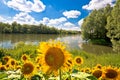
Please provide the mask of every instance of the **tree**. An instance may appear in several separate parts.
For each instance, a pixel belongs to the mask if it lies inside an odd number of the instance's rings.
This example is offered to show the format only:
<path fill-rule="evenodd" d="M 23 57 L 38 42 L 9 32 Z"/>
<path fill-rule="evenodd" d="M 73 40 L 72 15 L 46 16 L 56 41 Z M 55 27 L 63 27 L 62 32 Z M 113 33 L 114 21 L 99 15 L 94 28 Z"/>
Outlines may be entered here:
<path fill-rule="evenodd" d="M 111 13 L 111 15 L 107 18 L 107 22 L 106 29 L 108 30 L 107 35 L 111 40 L 111 41 L 113 45 L 113 49 L 118 52 L 120 52 L 120 0 L 117 0 L 115 5 Z"/>
<path fill-rule="evenodd" d="M 110 7 L 109 3 L 106 7 L 98 10 L 93 10 L 84 20 L 81 28 L 82 32 L 83 39 L 88 40 L 104 40 L 106 42 L 110 42 L 110 38 L 109 38 L 106 36 L 107 30 L 105 27 L 107 23 L 107 18 L 110 14 L 112 9 L 112 7 Z"/>

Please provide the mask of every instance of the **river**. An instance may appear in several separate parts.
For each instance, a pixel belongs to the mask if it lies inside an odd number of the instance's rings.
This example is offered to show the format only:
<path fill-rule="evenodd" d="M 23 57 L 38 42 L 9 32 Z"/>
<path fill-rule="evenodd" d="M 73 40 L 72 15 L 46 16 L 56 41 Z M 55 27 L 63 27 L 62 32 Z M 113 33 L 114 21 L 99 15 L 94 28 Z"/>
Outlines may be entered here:
<path fill-rule="evenodd" d="M 67 45 L 67 49 L 78 49 L 86 51 L 86 52 L 99 54 L 104 53 L 114 53 L 111 47 L 99 45 L 95 45 L 91 44 L 88 43 L 83 40 L 80 34 L 78 35 L 63 35 L 47 34 L 0 34 L 0 47 L 5 48 L 13 48 L 15 44 L 21 41 L 25 42 L 27 44 L 32 42 L 33 44 L 38 45 L 39 43 L 39 42 L 43 41 L 54 40 L 58 40 L 63 42 Z"/>

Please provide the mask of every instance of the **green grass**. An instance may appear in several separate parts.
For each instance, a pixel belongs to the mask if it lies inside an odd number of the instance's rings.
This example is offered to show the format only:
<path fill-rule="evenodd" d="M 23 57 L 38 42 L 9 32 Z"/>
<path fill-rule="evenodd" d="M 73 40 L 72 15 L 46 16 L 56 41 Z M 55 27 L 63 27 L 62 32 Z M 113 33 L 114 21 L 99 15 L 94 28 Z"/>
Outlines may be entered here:
<path fill-rule="evenodd" d="M 10 57 L 17 59 L 15 60 L 19 60 L 21 58 L 22 54 L 26 54 L 31 56 L 29 57 L 33 57 L 37 54 L 36 51 L 37 46 L 36 46 L 32 44 L 27 44 L 27 46 L 24 42 L 20 42 L 13 48 L 15 49 L 0 49 L 0 50 L 4 52 L 1 54 L 4 54 L 4 56 L 7 55 L 12 56 Z"/>
<path fill-rule="evenodd" d="M 84 61 L 84 63 L 80 66 L 83 67 L 94 67 L 97 63 L 98 65 L 98 63 L 103 65 L 104 66 L 112 65 L 113 66 L 120 67 L 120 53 L 116 54 L 117 53 L 106 53 L 98 55 L 96 53 L 96 55 L 91 53 L 83 52 L 85 51 L 75 50 L 71 50 L 71 53 L 75 56 L 79 56 L 83 57 Z"/>
<path fill-rule="evenodd" d="M 98 55 L 96 54 L 88 53 L 84 51 L 73 49 L 71 51 L 70 49 L 71 55 L 72 53 L 75 58 L 75 56 L 79 56 L 83 57 L 84 61 L 84 63 L 80 66 L 83 67 L 92 67 L 99 63 L 99 64 L 106 65 L 104 66 L 109 65 L 110 65 L 118 67 L 120 67 L 120 58 L 119 60 L 120 56 L 120 53 L 117 54 L 113 53 L 106 53 Z M 37 50 L 37 48 L 38 47 L 32 44 L 27 44 L 27 45 L 22 42 L 19 42 L 14 49 L 0 49 L 0 58 L 1 60 L 3 56 L 8 55 L 9 55 L 17 60 L 19 60 L 22 54 L 26 54 L 30 55 L 31 58 L 34 58 L 37 54 L 36 48 Z"/>

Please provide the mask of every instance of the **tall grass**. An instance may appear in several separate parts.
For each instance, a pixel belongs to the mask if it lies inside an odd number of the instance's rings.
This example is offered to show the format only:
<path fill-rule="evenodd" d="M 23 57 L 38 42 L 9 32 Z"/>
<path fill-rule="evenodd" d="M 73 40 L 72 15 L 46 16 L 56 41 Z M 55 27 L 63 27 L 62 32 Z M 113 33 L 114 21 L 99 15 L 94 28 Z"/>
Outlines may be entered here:
<path fill-rule="evenodd" d="M 73 54 L 74 58 L 75 56 L 79 56 L 83 57 L 84 61 L 84 63 L 80 66 L 81 68 L 84 67 L 84 68 L 87 67 L 92 67 L 99 63 L 100 64 L 104 65 L 102 66 L 110 65 L 118 67 L 120 67 L 120 58 L 119 60 L 120 56 L 120 53 L 117 54 L 113 53 L 106 53 L 98 55 L 96 54 L 88 53 L 84 51 L 75 49 L 71 49 L 73 50 L 70 50 L 71 54 Z M 10 57 L 17 59 L 15 60 L 19 60 L 23 53 L 24 54 L 30 55 L 30 57 L 34 59 L 37 54 L 37 50 L 36 52 L 37 47 L 36 45 L 30 44 L 25 44 L 24 42 L 20 42 L 13 48 L 15 49 L 0 49 L 0 56 L 1 54 L 0 60 L 3 56 L 8 55 L 12 56 Z"/>
<path fill-rule="evenodd" d="M 120 53 L 115 54 L 117 53 L 106 53 L 98 55 L 96 54 L 89 53 L 79 50 L 71 50 L 70 52 L 75 56 L 79 56 L 83 57 L 84 61 L 84 64 L 81 65 L 81 67 L 92 67 L 99 63 L 100 64 L 102 64 L 104 66 L 112 65 L 113 66 L 120 67 Z"/>
<path fill-rule="evenodd" d="M 19 60 L 21 58 L 22 54 L 26 54 L 31 56 L 29 57 L 33 57 L 37 54 L 36 51 L 37 46 L 33 45 L 32 43 L 30 44 L 26 44 L 23 42 L 19 42 L 18 45 L 17 43 L 13 49 L 0 49 L 3 50 L 5 56 L 6 55 L 12 56 L 10 57 L 17 59 L 15 60 Z"/>

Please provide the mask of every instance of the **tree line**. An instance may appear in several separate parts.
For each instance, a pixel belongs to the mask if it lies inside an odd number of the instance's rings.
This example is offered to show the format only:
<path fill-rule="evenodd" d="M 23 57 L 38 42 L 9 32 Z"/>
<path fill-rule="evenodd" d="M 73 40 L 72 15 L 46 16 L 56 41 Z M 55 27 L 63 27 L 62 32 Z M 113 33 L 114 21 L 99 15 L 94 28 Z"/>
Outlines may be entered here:
<path fill-rule="evenodd" d="M 82 32 L 81 30 L 82 35 L 85 40 L 91 40 L 100 39 L 104 40 L 108 42 L 110 41 L 112 44 L 114 50 L 118 52 L 120 52 L 120 0 L 117 0 L 114 7 L 111 7 L 109 4 L 104 8 L 98 10 L 94 10 L 85 18 L 81 27 Z"/>
<path fill-rule="evenodd" d="M 0 33 L 11 33 L 20 34 L 18 33 L 23 34 L 75 34 L 80 32 L 78 31 L 71 31 L 60 29 L 54 28 L 56 27 L 51 27 L 41 24 L 37 25 L 33 25 L 25 24 L 22 25 L 16 22 L 13 22 L 12 24 L 0 22 Z"/>

